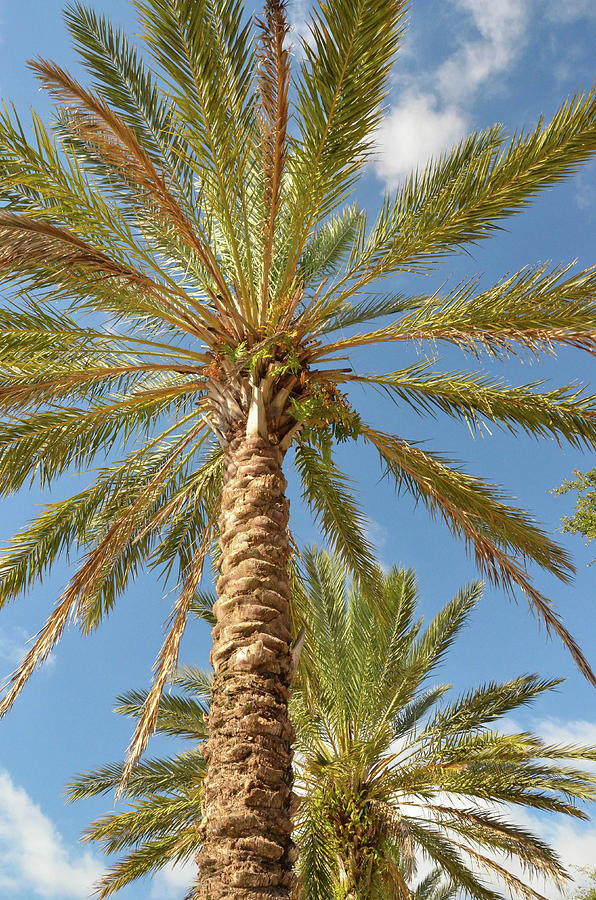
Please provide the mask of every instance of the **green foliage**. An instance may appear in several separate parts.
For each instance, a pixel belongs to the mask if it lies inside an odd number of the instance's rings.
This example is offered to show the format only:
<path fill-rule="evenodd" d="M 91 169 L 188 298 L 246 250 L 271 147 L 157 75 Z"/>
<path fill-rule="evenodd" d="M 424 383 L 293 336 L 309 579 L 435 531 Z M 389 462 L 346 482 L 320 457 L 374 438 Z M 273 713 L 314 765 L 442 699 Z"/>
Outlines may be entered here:
<path fill-rule="evenodd" d="M 311 507 L 316 521 L 330 545 L 347 561 L 353 571 L 359 572 L 363 577 L 371 573 L 373 564 L 372 548 L 365 534 L 366 519 L 350 492 L 350 481 L 336 466 L 331 456 L 329 446 L 323 454 L 314 447 L 299 442 L 295 449 L 295 465 L 301 479 L 303 500 Z"/>
<path fill-rule="evenodd" d="M 354 583 L 342 558 L 309 549 L 302 552 L 293 588 L 292 608 L 295 631 L 305 624 L 306 636 L 289 706 L 296 731 L 295 780 L 299 803 L 295 821 L 301 894 L 306 900 L 399 900 L 415 878 L 416 859 L 422 850 L 437 868 L 410 893 L 418 900 L 446 900 L 464 893 L 478 900 L 501 900 L 502 895 L 480 875 L 503 879 L 511 896 L 539 899 L 508 863 L 562 887 L 568 877 L 559 858 L 546 843 L 508 818 L 508 805 L 585 818 L 581 803 L 596 798 L 596 777 L 571 760 L 595 761 L 596 747 L 549 745 L 532 733 L 505 733 L 499 729 L 499 717 L 534 701 L 559 683 L 533 675 L 474 687 L 447 703 L 442 699 L 451 687 L 428 682 L 467 623 L 480 594 L 480 585 L 466 586 L 427 624 L 417 617 L 418 593 L 413 572 L 395 568 L 386 574 L 374 566 L 366 582 Z M 127 791 L 131 807 L 102 817 L 87 828 L 85 838 L 122 857 L 104 877 L 100 896 L 106 897 L 142 875 L 150 874 L 174 859 L 190 859 L 199 848 L 200 797 L 204 766 L 199 748 L 173 757 L 141 763 L 134 769 Z M 210 689 L 210 674 L 185 666 L 175 675 L 175 687 L 160 714 L 159 729 L 175 736 L 204 740 Z M 119 782 L 121 765 L 111 765 L 77 777 L 68 788 L 71 799 L 103 795 Z M 139 716 L 144 695 L 136 691 L 119 700 L 118 712 Z M 211 614 L 207 600 L 194 613 L 202 618 Z"/>
<path fill-rule="evenodd" d="M 579 871 L 582 875 L 587 877 L 588 884 L 578 888 L 574 894 L 573 893 L 574 900 L 596 900 L 596 870 L 588 867 L 581 868 L 580 866 Z"/>
<path fill-rule="evenodd" d="M 585 473 L 575 472 L 575 478 L 564 482 L 554 493 L 559 494 L 566 494 L 573 491 L 577 492 L 576 508 L 572 516 L 564 517 L 562 521 L 564 532 L 583 535 L 588 545 L 596 536 L 596 468 Z"/>

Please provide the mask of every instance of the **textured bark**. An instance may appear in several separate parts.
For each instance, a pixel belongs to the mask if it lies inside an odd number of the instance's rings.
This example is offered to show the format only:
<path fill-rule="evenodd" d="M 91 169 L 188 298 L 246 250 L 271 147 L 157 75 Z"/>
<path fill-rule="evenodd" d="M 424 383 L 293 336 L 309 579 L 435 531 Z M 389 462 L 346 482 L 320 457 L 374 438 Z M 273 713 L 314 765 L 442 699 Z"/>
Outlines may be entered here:
<path fill-rule="evenodd" d="M 203 845 L 198 857 L 200 872 L 198 897 L 202 900 L 288 898 L 293 885 L 290 806 L 292 795 L 291 744 L 295 736 L 287 715 L 290 661 L 288 501 L 285 496 L 286 482 L 281 469 L 282 453 L 264 438 L 243 436 L 232 441 L 227 454 L 227 468 L 220 519 L 221 553 L 211 659 L 215 674 L 206 756 L 208 760 L 203 813 Z"/>

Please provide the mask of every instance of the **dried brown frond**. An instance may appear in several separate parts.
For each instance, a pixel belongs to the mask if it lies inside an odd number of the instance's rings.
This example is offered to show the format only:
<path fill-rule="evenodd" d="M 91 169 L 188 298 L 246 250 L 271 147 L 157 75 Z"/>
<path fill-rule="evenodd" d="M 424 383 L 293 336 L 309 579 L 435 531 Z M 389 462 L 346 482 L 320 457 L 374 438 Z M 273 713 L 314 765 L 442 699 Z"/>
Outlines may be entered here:
<path fill-rule="evenodd" d="M 476 565 L 492 584 L 500 585 L 513 596 L 517 588 L 523 592 L 531 609 L 544 624 L 548 634 L 556 634 L 568 649 L 577 667 L 587 680 L 596 687 L 596 676 L 578 644 L 553 609 L 551 602 L 535 588 L 525 570 L 491 535 L 502 532 L 504 524 L 511 513 L 511 524 L 515 526 L 514 515 L 520 511 L 496 504 L 487 497 L 481 509 L 466 508 L 465 502 L 457 503 L 443 476 L 456 474 L 439 461 L 403 440 L 392 438 L 362 425 L 362 433 L 377 448 L 384 459 L 389 461 L 415 485 L 431 513 L 442 517 L 451 531 L 463 536 L 467 549 L 472 549 Z M 535 544 L 532 552 L 530 546 L 525 550 L 520 548 L 519 552 L 535 559 L 545 568 L 566 581 L 574 570 L 564 551 L 537 530 L 525 528 L 526 538 Z M 469 476 L 465 476 L 465 481 L 474 482 Z M 524 540 L 522 533 L 516 544 Z M 507 543 L 506 533 L 502 542 Z"/>
<path fill-rule="evenodd" d="M 110 107 L 101 97 L 85 89 L 70 74 L 53 62 L 41 59 L 30 62 L 30 66 L 44 86 L 55 99 L 67 105 L 68 117 L 72 130 L 97 151 L 99 155 L 118 170 L 124 178 L 148 194 L 157 207 L 175 226 L 183 238 L 196 254 L 216 285 L 212 296 L 217 297 L 218 290 L 226 299 L 226 309 L 233 318 L 238 315 L 227 286 L 213 253 L 207 242 L 201 239 L 168 186 L 164 175 L 156 169 L 149 155 L 140 144 L 133 130 Z"/>
<path fill-rule="evenodd" d="M 49 264 L 55 262 L 75 265 L 80 264 L 91 270 L 97 270 L 112 275 L 133 279 L 143 276 L 92 247 L 68 229 L 22 215 L 13 214 L 5 210 L 0 210 L 0 268 L 7 268 L 11 265 L 29 259 L 40 259 Z"/>
<path fill-rule="evenodd" d="M 157 721 L 162 692 L 177 663 L 180 643 L 186 624 L 190 604 L 201 580 L 206 553 L 211 543 L 213 525 L 209 524 L 203 533 L 202 543 L 193 560 L 168 623 L 170 629 L 163 644 L 154 666 L 155 678 L 145 702 L 142 715 L 138 723 L 129 748 L 121 780 L 114 798 L 119 799 L 125 789 L 131 774 L 146 747 Z"/>
<path fill-rule="evenodd" d="M 8 681 L 10 688 L 0 703 L 0 718 L 8 712 L 36 667 L 45 660 L 61 637 L 70 618 L 78 617 L 89 631 L 88 612 L 94 601 L 94 591 L 111 558 L 130 538 L 137 523 L 135 512 L 142 500 L 146 498 L 147 491 L 154 488 L 163 478 L 173 460 L 205 426 L 201 422 L 174 451 L 137 500 L 109 529 L 101 543 L 89 554 L 85 563 L 77 572 L 64 592 L 57 606 L 43 628 L 38 634 L 32 647 Z"/>
<path fill-rule="evenodd" d="M 258 52 L 259 74 L 258 83 L 260 102 L 260 119 L 262 134 L 262 152 L 264 175 L 264 201 L 265 217 L 263 225 L 264 236 L 261 323 L 266 321 L 269 298 L 269 278 L 274 244 L 275 222 L 280 203 L 282 177 L 286 160 L 286 135 L 288 120 L 288 94 L 290 79 L 289 51 L 283 46 L 289 30 L 286 18 L 286 0 L 267 0 L 265 7 L 265 21 L 256 21 L 262 31 Z"/>
<path fill-rule="evenodd" d="M 410 831 L 407 826 L 407 822 L 398 807 L 383 801 L 373 801 L 373 805 L 378 805 L 387 824 L 389 832 L 398 846 L 400 859 L 400 873 L 408 882 L 415 876 L 417 871 L 416 848 Z"/>
<path fill-rule="evenodd" d="M 187 445 L 192 438 L 205 426 L 201 423 L 170 456 L 166 462 L 134 504 L 111 526 L 101 543 L 89 554 L 85 563 L 77 572 L 63 594 L 58 605 L 37 637 L 33 646 L 9 680 L 10 688 L 0 704 L 0 718 L 11 708 L 29 678 L 37 666 L 45 660 L 62 635 L 69 620 L 73 615 L 83 620 L 89 630 L 86 613 L 93 602 L 95 589 L 112 557 L 130 539 L 137 522 L 135 511 L 150 489 L 154 488 L 158 482 L 162 480 L 173 460 Z"/>

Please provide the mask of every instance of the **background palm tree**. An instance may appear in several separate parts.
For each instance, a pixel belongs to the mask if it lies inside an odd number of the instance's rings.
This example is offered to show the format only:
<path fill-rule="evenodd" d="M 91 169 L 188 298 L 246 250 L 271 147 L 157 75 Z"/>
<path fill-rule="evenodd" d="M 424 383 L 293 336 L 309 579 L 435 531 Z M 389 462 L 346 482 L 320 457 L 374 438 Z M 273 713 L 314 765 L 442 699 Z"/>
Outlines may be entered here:
<path fill-rule="evenodd" d="M 595 402 L 576 386 L 510 385 L 478 374 L 435 370 L 429 363 L 404 367 L 391 356 L 383 373 L 345 366 L 346 352 L 379 343 L 453 344 L 469 355 L 554 352 L 560 345 L 593 352 L 596 342 L 595 271 L 531 266 L 481 290 L 475 276 L 447 292 L 421 296 L 370 293 L 372 285 L 399 272 L 425 272 L 440 257 L 491 234 L 500 220 L 524 208 L 539 191 L 571 174 L 596 151 L 596 95 L 572 96 L 549 122 L 509 138 L 500 126 L 472 135 L 386 198 L 374 222 L 352 205 L 342 209 L 371 151 L 406 13 L 404 0 L 335 0 L 316 4 L 296 77 L 291 83 L 284 1 L 268 0 L 255 39 L 240 0 L 135 0 L 148 62 L 111 23 L 75 2 L 65 17 L 92 83 L 88 88 L 52 61 L 38 60 L 30 65 L 56 102 L 56 116 L 49 129 L 34 115 L 32 137 L 13 109 L 0 114 L 0 274 L 15 291 L 0 313 L 1 489 L 17 491 L 33 477 L 47 485 L 69 468 L 94 471 L 91 487 L 46 509 L 11 541 L 1 561 L 0 599 L 7 603 L 43 576 L 61 553 L 79 554 L 82 562 L 7 688 L 0 711 L 7 712 L 37 664 L 46 658 L 72 618 L 85 634 L 94 630 L 143 564 L 171 576 L 180 589 L 123 775 L 124 784 L 155 726 L 161 693 L 174 668 L 188 612 L 214 539 L 220 540 L 217 617 L 212 658 L 215 670 L 201 866 L 210 898 L 291 890 L 291 741 L 287 704 L 290 663 L 288 502 L 282 464 L 291 445 L 307 502 L 333 547 L 362 575 L 371 574 L 372 559 L 360 515 L 331 453 L 334 441 L 361 440 L 374 451 L 386 473 L 462 536 L 488 580 L 523 592 L 533 610 L 563 638 L 584 674 L 595 680 L 589 666 L 547 599 L 532 585 L 524 565 L 530 560 L 565 580 L 573 569 L 564 551 L 493 486 L 402 437 L 368 424 L 343 392 L 354 382 L 384 388 L 398 403 L 463 419 L 474 429 L 483 418 L 510 430 L 595 446 Z M 391 324 L 369 324 L 390 315 Z"/>
<path fill-rule="evenodd" d="M 302 580 L 295 581 L 292 607 L 297 630 L 305 622 L 306 636 L 290 703 L 291 717 L 297 733 L 295 765 L 298 799 L 295 813 L 299 879 L 298 895 L 306 900 L 385 900 L 445 892 L 444 900 L 456 891 L 481 900 L 497 900 L 502 882 L 507 894 L 535 900 L 542 895 L 509 870 L 513 860 L 530 876 L 542 877 L 558 886 L 566 884 L 565 868 L 551 848 L 505 814 L 516 806 L 586 818 L 578 803 L 596 797 L 596 777 L 570 762 L 596 759 L 596 747 L 549 745 L 531 733 L 506 734 L 493 725 L 499 717 L 528 703 L 559 683 L 532 675 L 480 686 L 447 703 L 443 701 L 450 685 L 429 683 L 481 594 L 477 584 L 463 590 L 425 627 L 417 615 L 417 592 L 413 572 L 394 568 L 386 577 L 379 569 L 365 587 L 349 583 L 349 570 L 338 556 L 307 550 L 302 557 Z M 127 811 L 105 815 L 88 827 L 85 839 L 98 843 L 107 853 L 126 853 L 103 878 L 100 896 L 107 897 L 133 880 L 171 863 L 192 859 L 200 847 L 200 819 L 206 768 L 200 745 L 189 751 L 136 765 L 126 790 L 132 804 Z M 182 667 L 173 678 L 180 690 L 165 696 L 157 723 L 160 732 L 204 742 L 211 676 L 193 667 Z M 108 793 L 120 782 L 123 764 L 114 764 L 78 777 L 68 788 L 71 800 Z M 132 692 L 121 698 L 117 712 L 139 717 L 147 692 Z M 438 869 L 413 892 L 410 886 L 423 853 Z M 208 596 L 193 607 L 200 618 L 210 615 Z"/>

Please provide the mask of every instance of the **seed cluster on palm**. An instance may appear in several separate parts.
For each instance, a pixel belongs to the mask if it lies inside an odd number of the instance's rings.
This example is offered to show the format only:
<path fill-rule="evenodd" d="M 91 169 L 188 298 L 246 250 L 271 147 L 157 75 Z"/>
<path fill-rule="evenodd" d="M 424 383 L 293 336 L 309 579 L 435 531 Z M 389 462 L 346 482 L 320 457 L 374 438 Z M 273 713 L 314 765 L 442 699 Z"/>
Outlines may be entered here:
<path fill-rule="evenodd" d="M 503 729 L 498 719 L 534 701 L 559 683 L 529 674 L 503 683 L 488 682 L 449 700 L 450 684 L 434 683 L 448 651 L 464 627 L 482 592 L 478 583 L 464 588 L 424 628 L 414 573 L 403 569 L 377 570 L 365 586 L 350 581 L 350 571 L 340 557 L 308 549 L 301 554 L 301 577 L 293 581 L 292 608 L 296 631 L 307 630 L 289 706 L 297 735 L 294 766 L 297 798 L 295 817 L 299 880 L 297 896 L 304 900 L 413 900 L 430 888 L 483 900 L 496 900 L 503 895 L 542 900 L 542 882 L 563 887 L 568 880 L 562 861 L 544 841 L 515 821 L 515 807 L 585 818 L 582 803 L 596 797 L 596 777 L 584 767 L 596 758 L 596 747 L 549 744 L 536 735 Z M 193 742 L 190 750 L 136 764 L 126 790 L 129 808 L 100 817 L 86 829 L 85 839 L 121 857 L 101 880 L 100 897 L 108 897 L 136 879 L 152 874 L 172 863 L 190 862 L 201 848 L 200 822 L 206 765 L 200 749 L 208 734 L 207 720 L 212 685 L 211 674 L 191 666 L 181 666 L 174 675 L 175 690 L 165 695 L 158 718 L 158 731 Z M 122 777 L 123 764 L 113 764 L 76 777 L 67 789 L 71 801 L 111 793 Z M 120 698 L 117 712 L 137 718 L 142 714 L 147 691 L 132 691 Z M 437 867 L 433 878 L 422 880 L 416 870 L 424 860 Z M 192 606 L 198 618 L 210 617 L 208 596 Z"/>
<path fill-rule="evenodd" d="M 288 502 L 282 464 L 291 446 L 309 506 L 329 542 L 363 578 L 371 573 L 372 559 L 360 512 L 332 455 L 334 441 L 362 441 L 379 459 L 383 469 L 464 539 L 479 568 L 491 582 L 523 592 L 533 610 L 568 646 L 582 672 L 594 682 L 590 666 L 552 606 L 530 581 L 525 564 L 533 562 L 565 581 L 573 571 L 568 555 L 522 510 L 516 508 L 494 487 L 405 437 L 377 429 L 352 402 L 351 384 L 381 385 L 398 403 L 462 419 L 472 428 L 485 419 L 509 430 L 594 447 L 596 403 L 579 386 L 509 385 L 474 372 L 439 372 L 429 365 L 401 367 L 393 354 L 379 373 L 346 367 L 345 354 L 364 345 L 456 345 L 469 357 L 551 352 L 562 346 L 592 353 L 596 345 L 596 272 L 531 266 L 481 290 L 475 275 L 446 295 L 377 294 L 379 283 L 402 272 L 426 272 L 439 258 L 492 234 L 500 220 L 524 208 L 541 190 L 573 173 L 596 152 L 596 94 L 592 91 L 568 99 L 550 122 L 509 138 L 500 126 L 472 135 L 386 197 L 374 222 L 347 201 L 371 153 L 405 19 L 404 0 L 338 0 L 317 4 L 292 77 L 285 1 L 267 0 L 262 21 L 247 21 L 241 0 L 136 0 L 144 52 L 104 18 L 79 3 L 70 3 L 65 18 L 92 84 L 85 86 L 54 62 L 39 59 L 30 65 L 57 104 L 53 122 L 23 124 L 14 108 L 0 113 L 0 278 L 12 293 L 0 311 L 0 487 L 7 494 L 36 479 L 45 487 L 68 470 L 93 472 L 90 487 L 45 509 L 10 541 L 0 563 L 0 600 L 5 603 L 33 586 L 65 552 L 82 560 L 0 702 L 0 715 L 9 709 L 37 664 L 47 657 L 71 620 L 86 634 L 96 628 L 142 565 L 180 586 L 123 776 L 124 785 L 157 720 L 161 692 L 175 666 L 188 612 L 214 541 L 221 547 L 213 656 L 215 672 L 202 862 L 211 897 L 286 897 L 291 887 L 291 728 L 287 716 L 290 662 Z"/>

